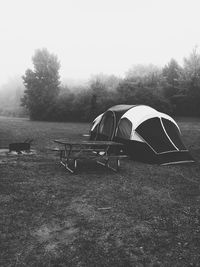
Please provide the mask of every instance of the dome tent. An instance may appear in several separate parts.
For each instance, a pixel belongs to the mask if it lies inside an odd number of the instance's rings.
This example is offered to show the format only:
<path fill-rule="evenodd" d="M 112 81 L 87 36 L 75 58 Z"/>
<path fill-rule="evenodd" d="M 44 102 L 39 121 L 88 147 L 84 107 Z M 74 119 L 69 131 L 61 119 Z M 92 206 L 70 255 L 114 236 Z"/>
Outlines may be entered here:
<path fill-rule="evenodd" d="M 181 139 L 181 132 L 176 122 L 169 116 L 145 105 L 118 105 L 112 107 L 102 114 L 97 117 L 94 121 L 90 133 L 90 140 L 110 140 L 123 143 L 124 145 L 124 152 L 128 154 L 133 159 L 149 163 L 156 163 L 165 165 L 170 164 L 189 162 L 194 162 L 192 157 L 184 145 Z"/>

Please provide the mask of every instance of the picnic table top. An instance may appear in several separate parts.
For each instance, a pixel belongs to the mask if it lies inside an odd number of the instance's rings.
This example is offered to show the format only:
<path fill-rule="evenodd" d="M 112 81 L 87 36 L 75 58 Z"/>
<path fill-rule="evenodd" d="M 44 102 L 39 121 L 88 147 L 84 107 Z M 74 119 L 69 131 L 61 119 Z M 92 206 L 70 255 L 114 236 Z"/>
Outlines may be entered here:
<path fill-rule="evenodd" d="M 54 141 L 54 142 L 62 145 L 72 145 L 77 146 L 75 145 L 79 146 L 81 145 L 90 146 L 123 146 L 123 144 L 121 143 L 110 141 L 88 141 L 90 140 L 86 141 L 72 141 L 65 139 L 57 139 L 55 140 Z"/>

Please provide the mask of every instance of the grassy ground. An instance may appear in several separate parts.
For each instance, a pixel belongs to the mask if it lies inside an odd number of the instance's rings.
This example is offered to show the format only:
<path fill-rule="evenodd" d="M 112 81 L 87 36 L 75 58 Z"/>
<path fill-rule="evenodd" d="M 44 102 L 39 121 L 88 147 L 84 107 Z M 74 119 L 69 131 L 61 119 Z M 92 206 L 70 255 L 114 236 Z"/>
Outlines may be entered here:
<path fill-rule="evenodd" d="M 0 266 L 71 266 L 87 267 L 100 266 L 200 266 L 200 193 L 199 189 L 200 175 L 200 120 L 179 118 L 178 123 L 182 131 L 184 141 L 196 160 L 195 164 L 187 165 L 165 166 L 149 165 L 125 159 L 118 174 L 89 162 L 85 165 L 81 165 L 77 174 L 70 174 L 57 164 L 57 156 L 44 149 L 52 145 L 52 139 L 67 137 L 73 140 L 84 138 L 82 134 L 88 133 L 89 128 L 88 124 L 30 122 L 26 119 L 6 118 L 0 117 L 0 144 L 2 148 L 11 142 L 24 140 L 29 137 L 34 139 L 33 146 L 37 153 L 26 157 L 22 155 L 16 156 L 0 156 Z"/>

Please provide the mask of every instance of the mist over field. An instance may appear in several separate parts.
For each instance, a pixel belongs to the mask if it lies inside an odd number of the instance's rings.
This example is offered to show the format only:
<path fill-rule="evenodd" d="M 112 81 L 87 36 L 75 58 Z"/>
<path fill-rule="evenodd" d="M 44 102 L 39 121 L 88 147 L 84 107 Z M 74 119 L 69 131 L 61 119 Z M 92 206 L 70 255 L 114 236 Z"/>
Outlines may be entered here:
<path fill-rule="evenodd" d="M 11 116 L 27 116 L 34 120 L 59 121 L 92 121 L 97 116 L 113 105 L 122 104 L 139 104 L 148 105 L 162 112 L 176 116 L 200 116 L 200 53 L 198 47 L 195 47 L 188 56 L 183 59 L 183 64 L 181 65 L 173 58 L 162 67 L 157 66 L 153 64 L 134 64 L 125 72 L 123 77 L 101 73 L 95 75 L 91 75 L 90 79 L 70 79 L 61 77 L 60 72 L 61 65 L 58 56 L 53 53 L 49 52 L 47 48 L 37 49 L 32 57 L 33 65 L 32 69 L 28 68 L 21 77 L 10 78 L 5 84 L 0 87 L 0 115 Z"/>
<path fill-rule="evenodd" d="M 18 116 L 25 115 L 26 112 L 25 111 L 21 106 L 21 98 L 23 95 L 25 87 L 24 86 L 21 77 L 14 77 L 9 79 L 8 79 L 7 83 L 4 84 L 0 86 L 0 115 L 13 116 Z"/>
<path fill-rule="evenodd" d="M 32 266 L 47 267 L 64 266 L 75 267 L 94 266 L 98 267 L 165 266 L 179 267 L 200 266 L 200 95 L 200 0 L 41 0 L 0 1 L 0 170 L 0 267 L 14 267 Z M 130 122 L 128 116 L 120 110 L 116 117 L 112 114 L 112 128 L 107 126 L 111 121 L 111 111 L 102 116 L 97 124 L 92 124 L 95 118 L 111 107 L 119 104 L 130 105 L 147 105 L 174 118 L 181 131 L 181 140 L 179 140 L 179 130 L 168 116 L 163 116 L 156 127 L 160 113 L 155 117 L 147 116 L 137 128 L 144 129 L 144 138 L 134 128 L 134 118 L 143 114 L 139 106 L 133 109 L 139 110 Z M 125 121 L 124 134 L 124 147 L 120 147 L 119 154 L 109 146 L 102 152 L 98 143 L 85 141 L 92 138 L 91 125 L 97 133 L 109 127 L 110 135 L 101 140 L 122 141 L 114 138 Z M 144 163 L 146 150 L 150 157 L 168 157 L 171 165 L 162 166 L 158 164 Z M 109 158 L 121 161 L 119 172 L 113 172 L 97 162 L 112 168 Z M 141 162 L 123 155 L 123 151 L 131 149 Z M 177 161 L 176 155 L 188 155 L 188 150 L 192 157 L 187 162 L 182 158 Z M 60 163 L 77 168 L 75 173 L 68 172 Z M 59 142 L 58 139 L 69 141 L 69 152 L 65 142 Z M 150 115 L 151 108 L 141 108 Z M 132 142 L 142 150 L 131 148 Z M 75 144 L 74 151 L 70 144 Z M 167 156 L 173 154 L 172 159 Z M 78 150 L 77 143 L 81 144 Z"/>
<path fill-rule="evenodd" d="M 22 77 L 28 69 L 33 70 L 33 63 L 32 59 L 36 50 L 46 48 L 51 53 L 56 55 L 60 64 L 59 73 L 59 81 L 60 85 L 59 100 L 56 105 L 60 105 L 61 109 L 52 111 L 57 114 L 54 119 L 49 113 L 44 119 L 61 120 L 68 120 L 68 114 L 73 112 L 73 119 L 78 120 L 76 113 L 78 109 L 84 114 L 80 121 L 92 119 L 95 115 L 102 111 L 99 105 L 106 109 L 109 105 L 122 103 L 139 104 L 146 104 L 175 115 L 198 115 L 199 111 L 192 110 L 193 100 L 199 98 L 196 93 L 199 86 L 199 66 L 200 22 L 199 11 L 200 3 L 196 0 L 173 1 L 155 0 L 146 1 L 126 0 L 109 1 L 103 0 L 78 0 L 72 1 L 68 0 L 52 1 L 42 0 L 28 1 L 22 0 L 13 2 L 9 0 L 1 4 L 0 31 L 1 31 L 0 40 L 1 44 L 0 57 L 0 114 L 8 116 L 30 116 L 30 109 L 21 106 L 21 100 L 24 96 L 24 86 Z M 96 109 L 91 115 L 87 114 L 96 104 Z M 176 107 L 180 104 L 184 106 L 183 111 Z M 175 60 L 175 65 L 170 67 L 171 59 Z M 192 54 L 196 48 L 196 56 L 192 58 Z M 188 114 L 183 114 L 185 110 L 189 110 Z M 195 103 L 195 110 L 199 103 Z M 142 86 L 143 90 L 138 91 Z M 63 108 L 68 105 L 68 109 Z"/>

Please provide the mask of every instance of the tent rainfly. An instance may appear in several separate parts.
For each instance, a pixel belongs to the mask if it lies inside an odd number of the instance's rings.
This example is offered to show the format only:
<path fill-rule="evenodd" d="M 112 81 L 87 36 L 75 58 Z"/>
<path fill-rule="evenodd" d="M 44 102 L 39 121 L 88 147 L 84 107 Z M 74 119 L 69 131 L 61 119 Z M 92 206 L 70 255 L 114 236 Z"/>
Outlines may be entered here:
<path fill-rule="evenodd" d="M 176 122 L 169 116 L 145 105 L 118 105 L 110 108 L 105 112 L 97 117 L 93 122 L 90 132 L 90 140 L 111 140 L 123 143 L 124 145 L 124 152 L 128 154 L 132 159 L 149 163 L 156 163 L 164 165 L 171 164 L 191 162 L 194 162 L 194 160 L 186 148 L 181 139 L 181 132 Z"/>

